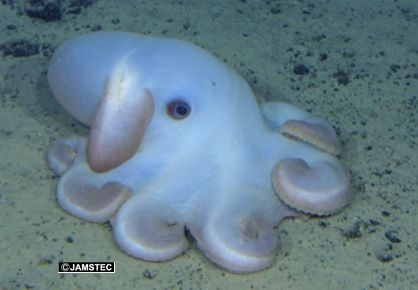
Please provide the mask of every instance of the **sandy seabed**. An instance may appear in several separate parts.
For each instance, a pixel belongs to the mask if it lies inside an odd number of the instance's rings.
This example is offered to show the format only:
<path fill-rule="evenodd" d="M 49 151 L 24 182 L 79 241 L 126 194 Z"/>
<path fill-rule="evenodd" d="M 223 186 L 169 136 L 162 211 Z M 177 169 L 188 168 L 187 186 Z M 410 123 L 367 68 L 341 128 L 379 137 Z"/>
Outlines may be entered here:
<path fill-rule="evenodd" d="M 415 35 L 418 28 L 418 2 L 413 0 L 259 1 L 254 0 L 228 1 L 216 0 L 164 1 L 160 0 L 136 1 L 62 1 L 62 8 L 45 15 L 41 4 L 57 1 L 4 1 L 0 5 L 0 152 L 0 289 L 302 289 L 418 289 L 418 281 L 418 39 Z M 352 170 L 354 202 L 338 215 L 326 218 L 313 218 L 307 221 L 287 219 L 275 229 L 282 242 L 277 259 L 269 269 L 254 274 L 240 275 L 231 274 L 213 265 L 192 246 L 180 257 L 167 263 L 150 263 L 131 258 L 115 247 L 109 225 L 86 223 L 65 213 L 55 203 L 55 189 L 58 179 L 46 166 L 45 151 L 57 137 L 87 134 L 88 130 L 69 116 L 52 97 L 46 81 L 46 66 L 55 48 L 66 39 L 99 29 L 128 31 L 184 39 L 200 45 L 233 67 L 249 81 L 261 101 L 274 100 L 286 101 L 327 119 L 334 125 L 344 145 L 343 162 Z M 58 261 L 116 261 L 116 274 L 58 274 Z"/>

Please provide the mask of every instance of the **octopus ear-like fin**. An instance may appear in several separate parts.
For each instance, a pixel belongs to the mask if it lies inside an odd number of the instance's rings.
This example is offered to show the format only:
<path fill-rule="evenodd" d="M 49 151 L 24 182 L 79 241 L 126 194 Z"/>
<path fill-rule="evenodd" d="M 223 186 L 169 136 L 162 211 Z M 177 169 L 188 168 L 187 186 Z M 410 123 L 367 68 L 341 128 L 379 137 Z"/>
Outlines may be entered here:
<path fill-rule="evenodd" d="M 147 126 L 153 116 L 154 106 L 153 98 L 150 91 L 146 88 L 138 88 L 137 84 L 138 80 L 137 76 L 133 73 L 124 65 L 120 65 L 110 76 L 107 80 L 92 124 L 91 131 L 88 142 L 87 157 L 88 164 L 93 171 L 100 173 L 108 171 L 120 165 L 132 157 L 136 152 L 144 134 Z"/>
<path fill-rule="evenodd" d="M 285 136 L 306 143 L 330 154 L 339 155 L 342 147 L 340 142 L 331 125 L 324 119 L 313 116 L 307 112 L 289 104 L 277 102 L 267 102 L 260 105 L 261 112 L 268 127 L 273 130 L 278 131 Z"/>
<path fill-rule="evenodd" d="M 287 137 L 301 141 L 309 144 L 323 151 L 333 155 L 340 155 L 342 150 L 341 144 L 331 125 L 324 121 L 316 123 L 310 122 L 306 120 L 287 120 L 280 128 L 280 133 Z"/>

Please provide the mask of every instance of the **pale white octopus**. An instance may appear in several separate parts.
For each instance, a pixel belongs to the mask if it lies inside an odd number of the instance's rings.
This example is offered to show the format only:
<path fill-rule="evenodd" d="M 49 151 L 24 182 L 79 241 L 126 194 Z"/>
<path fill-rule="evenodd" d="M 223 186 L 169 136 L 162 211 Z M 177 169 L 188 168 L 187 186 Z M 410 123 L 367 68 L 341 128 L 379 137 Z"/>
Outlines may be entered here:
<path fill-rule="evenodd" d="M 340 153 L 340 144 L 331 126 L 325 121 L 288 104 L 272 102 L 258 106 L 252 91 L 244 79 L 206 51 L 190 43 L 172 39 L 152 37 L 120 32 L 96 32 L 72 39 L 57 49 L 48 68 L 48 81 L 53 94 L 64 108 L 75 118 L 92 129 L 88 138 L 76 137 L 56 140 L 47 154 L 50 167 L 61 176 L 57 189 L 57 199 L 60 206 L 71 214 L 88 221 L 111 223 L 116 242 L 123 251 L 137 258 L 152 261 L 166 261 L 179 255 L 187 248 L 186 230 L 193 237 L 197 245 L 212 262 L 229 271 L 241 273 L 261 270 L 272 264 L 276 255 L 278 238 L 274 228 L 284 217 L 294 216 L 297 210 L 307 214 L 328 215 L 338 212 L 351 201 L 349 172 L 335 156 Z"/>

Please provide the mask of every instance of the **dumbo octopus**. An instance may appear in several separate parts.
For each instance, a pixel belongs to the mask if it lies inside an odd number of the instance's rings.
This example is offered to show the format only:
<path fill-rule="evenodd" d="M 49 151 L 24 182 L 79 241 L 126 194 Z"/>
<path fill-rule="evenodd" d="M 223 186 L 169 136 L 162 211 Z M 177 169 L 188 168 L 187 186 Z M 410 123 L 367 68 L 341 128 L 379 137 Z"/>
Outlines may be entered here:
<path fill-rule="evenodd" d="M 47 157 L 51 169 L 61 177 L 57 187 L 57 202 L 64 210 L 84 220 L 99 223 L 110 222 L 117 245 L 127 254 L 148 261 L 164 261 L 172 259 L 183 253 L 191 239 L 210 261 L 231 272 L 240 273 L 254 272 L 269 267 L 276 257 L 279 239 L 274 229 L 283 218 L 303 214 L 325 216 L 338 212 L 350 202 L 352 196 L 349 171 L 337 158 L 341 151 L 340 143 L 333 129 L 327 122 L 289 104 L 269 102 L 258 105 L 253 93 L 246 81 L 238 74 L 204 50 L 190 43 L 173 39 L 154 37 L 122 32 L 94 32 L 67 41 L 56 50 L 48 68 L 48 81 L 53 94 L 61 105 L 76 119 L 91 128 L 88 138 L 76 137 L 57 139 L 49 149 Z"/>

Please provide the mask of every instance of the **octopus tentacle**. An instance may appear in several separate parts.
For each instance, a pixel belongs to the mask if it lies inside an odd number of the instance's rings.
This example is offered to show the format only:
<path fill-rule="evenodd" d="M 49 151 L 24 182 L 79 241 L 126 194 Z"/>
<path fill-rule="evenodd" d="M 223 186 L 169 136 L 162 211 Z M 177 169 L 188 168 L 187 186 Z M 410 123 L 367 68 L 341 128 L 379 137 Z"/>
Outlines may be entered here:
<path fill-rule="evenodd" d="M 188 244 L 184 230 L 184 223 L 177 212 L 169 206 L 142 196 L 136 197 L 123 205 L 117 214 L 111 221 L 114 232 L 114 237 L 120 248 L 128 254 L 138 258 L 150 261 L 164 261 L 172 259 L 178 256 L 187 248 Z"/>
<path fill-rule="evenodd" d="M 320 160 L 310 164 L 299 158 L 288 158 L 277 163 L 273 170 L 272 177 L 273 185 L 276 192 L 280 199 L 290 206 L 306 213 L 318 215 L 329 215 L 338 212 L 348 204 L 352 200 L 350 175 L 347 169 L 337 159 Z"/>
<path fill-rule="evenodd" d="M 77 166 L 66 172 L 60 180 L 57 189 L 57 200 L 59 205 L 68 212 L 73 215 L 88 221 L 95 222 L 106 222 L 113 216 L 118 209 L 132 194 L 130 189 L 118 182 L 106 181 L 103 176 L 99 176 L 91 172 L 85 164 L 82 165 Z"/>
<path fill-rule="evenodd" d="M 81 161 L 85 160 L 85 155 L 87 144 L 87 138 L 83 137 L 71 137 L 67 138 L 60 138 L 55 141 L 48 150 L 47 155 L 47 159 L 49 167 L 57 174 L 61 176 L 72 166 L 76 163 L 80 163 Z"/>
<path fill-rule="evenodd" d="M 256 215 L 244 215 L 240 216 L 221 216 L 209 219 L 197 233 L 192 231 L 193 236 L 196 238 L 198 246 L 211 261 L 229 271 L 237 273 L 244 273 L 258 271 L 268 267 L 272 264 L 276 256 L 276 251 L 278 243 L 278 239 L 273 230 L 273 226 L 268 223 L 260 217 Z"/>

